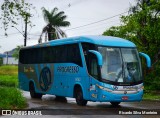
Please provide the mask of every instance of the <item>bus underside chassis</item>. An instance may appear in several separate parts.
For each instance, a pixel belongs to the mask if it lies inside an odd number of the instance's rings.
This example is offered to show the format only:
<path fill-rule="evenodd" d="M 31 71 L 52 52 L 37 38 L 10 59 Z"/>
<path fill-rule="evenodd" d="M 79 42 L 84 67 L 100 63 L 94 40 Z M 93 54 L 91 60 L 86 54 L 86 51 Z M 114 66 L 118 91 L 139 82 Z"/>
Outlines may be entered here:
<path fill-rule="evenodd" d="M 74 94 L 76 101 L 77 105 L 84 106 L 87 104 L 87 100 L 84 100 L 83 98 L 83 94 L 82 90 L 80 86 L 75 86 L 74 93 Z"/>
<path fill-rule="evenodd" d="M 62 102 L 67 103 L 67 99 L 66 98 L 62 96 L 58 96 L 56 95 L 55 101 L 59 101 Z"/>
<path fill-rule="evenodd" d="M 30 94 L 31 98 L 42 98 L 42 94 L 38 93 L 35 92 L 35 88 L 33 82 L 30 82 L 29 87 Z"/>
<path fill-rule="evenodd" d="M 119 102 L 109 102 L 113 105 L 111 106 L 117 106 L 121 103 Z"/>

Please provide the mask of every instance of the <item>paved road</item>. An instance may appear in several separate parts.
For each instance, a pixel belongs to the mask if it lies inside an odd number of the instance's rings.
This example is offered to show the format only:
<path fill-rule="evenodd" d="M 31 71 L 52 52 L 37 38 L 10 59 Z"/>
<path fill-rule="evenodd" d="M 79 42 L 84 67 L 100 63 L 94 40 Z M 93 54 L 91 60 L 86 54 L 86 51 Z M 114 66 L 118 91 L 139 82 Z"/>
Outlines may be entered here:
<path fill-rule="evenodd" d="M 136 114 L 138 114 L 138 112 L 136 113 L 136 111 L 144 111 L 142 110 L 152 111 L 156 111 L 158 108 L 160 111 L 160 101 L 150 101 L 132 102 L 134 103 L 128 102 L 130 103 L 126 102 L 122 103 L 117 107 L 116 108 L 111 105 L 111 104 L 107 102 L 103 103 L 99 102 L 89 102 L 88 101 L 87 106 L 78 106 L 74 98 L 68 98 L 60 100 L 57 100 L 55 96 L 53 95 L 45 95 L 41 98 L 43 99 L 31 99 L 29 92 L 23 92 L 24 96 L 27 98 L 29 107 L 27 108 L 32 109 L 41 109 L 49 111 L 45 114 L 64 114 L 76 114 L 89 115 L 93 114 L 97 115 L 106 114 L 112 115 L 114 114 L 118 115 L 119 113 L 119 111 L 125 112 L 130 111 L 135 111 L 135 113 Z M 50 110 L 47 109 L 52 109 Z M 54 109 L 54 113 L 53 111 Z"/>
<path fill-rule="evenodd" d="M 111 105 L 110 103 L 106 102 L 101 103 L 99 102 L 89 102 L 88 101 L 87 106 L 78 106 L 74 98 L 68 98 L 60 100 L 57 100 L 55 96 L 53 95 L 45 95 L 41 98 L 43 99 L 31 99 L 29 92 L 27 92 L 23 91 L 24 96 L 27 98 L 28 103 L 28 107 L 27 109 L 35 110 L 39 110 L 41 111 L 43 115 L 52 115 L 47 117 L 56 117 L 60 117 L 64 116 L 68 118 L 69 117 L 83 117 L 81 116 L 88 118 L 88 115 L 92 115 L 92 118 L 103 117 L 111 117 L 112 114 L 112 118 L 117 118 L 117 115 L 122 118 L 125 117 L 130 117 L 137 118 L 138 114 L 144 112 L 142 111 L 149 113 L 154 113 L 154 112 L 160 113 L 160 101 L 146 101 L 136 102 L 130 103 L 132 102 L 127 103 L 127 102 L 122 103 L 117 107 L 116 108 L 112 106 Z M 146 115 L 144 116 L 149 118 L 151 117 L 156 118 L 160 117 L 159 115 Z M 123 115 L 119 115 L 117 114 L 122 113 Z M 126 112 L 129 115 L 124 115 Z M 130 113 L 133 114 L 135 115 L 130 115 Z M 142 117 L 142 115 L 139 116 Z M 16 115 L 15 118 L 17 117 Z M 157 111 L 158 108 L 158 112 Z"/>

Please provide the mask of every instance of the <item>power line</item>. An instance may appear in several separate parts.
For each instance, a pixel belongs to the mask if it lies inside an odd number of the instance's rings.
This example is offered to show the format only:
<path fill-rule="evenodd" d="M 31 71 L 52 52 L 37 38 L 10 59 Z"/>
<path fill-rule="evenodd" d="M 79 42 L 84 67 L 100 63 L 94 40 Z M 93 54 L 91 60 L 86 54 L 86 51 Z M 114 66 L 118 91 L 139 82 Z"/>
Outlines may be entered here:
<path fill-rule="evenodd" d="M 125 12 L 112 16 L 98 21 L 87 24 L 76 27 L 64 30 L 65 31 L 73 30 L 76 29 L 87 26 L 95 24 L 101 22 L 108 20 L 121 15 L 128 12 L 129 11 L 125 11 Z M 36 36 L 40 36 L 40 33 L 39 35 L 37 34 L 27 34 L 29 35 Z"/>
<path fill-rule="evenodd" d="M 98 23 L 103 21 L 108 20 L 121 15 L 128 12 L 129 11 L 125 11 L 125 12 L 112 16 L 108 18 L 104 19 L 94 22 L 83 25 L 76 27 L 64 30 L 65 31 L 77 29 L 83 27 L 84 27 Z"/>
<path fill-rule="evenodd" d="M 81 27 L 80 29 L 74 29 L 75 30 L 81 31 L 82 30 L 84 31 L 85 29 L 91 29 L 92 30 L 93 28 L 102 27 L 103 26 L 103 27 L 108 27 L 108 23 L 109 25 L 112 24 L 112 25 L 115 25 L 115 23 L 114 22 L 116 22 L 116 25 L 118 25 L 119 22 L 118 22 L 119 20 L 112 20 L 113 21 L 101 22 L 102 23 L 94 24 L 94 25 L 91 25 L 82 29 Z M 64 30 L 64 31 L 66 31 Z M 114 23 L 114 24 L 113 23 Z"/>

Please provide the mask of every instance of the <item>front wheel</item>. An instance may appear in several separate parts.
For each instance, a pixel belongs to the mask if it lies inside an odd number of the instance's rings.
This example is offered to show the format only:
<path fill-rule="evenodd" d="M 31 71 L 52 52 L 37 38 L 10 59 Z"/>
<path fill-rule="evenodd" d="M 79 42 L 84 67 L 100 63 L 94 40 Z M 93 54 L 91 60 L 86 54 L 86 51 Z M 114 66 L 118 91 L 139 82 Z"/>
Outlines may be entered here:
<path fill-rule="evenodd" d="M 35 88 L 33 83 L 30 83 L 29 88 L 31 98 L 42 98 L 42 94 L 38 93 L 35 92 Z"/>
<path fill-rule="evenodd" d="M 111 106 L 117 106 L 121 103 L 119 102 L 109 102 L 113 105 Z"/>
<path fill-rule="evenodd" d="M 81 88 L 77 88 L 76 90 L 75 97 L 77 105 L 84 106 L 86 106 L 87 102 L 88 101 L 83 99 L 83 94 Z"/>

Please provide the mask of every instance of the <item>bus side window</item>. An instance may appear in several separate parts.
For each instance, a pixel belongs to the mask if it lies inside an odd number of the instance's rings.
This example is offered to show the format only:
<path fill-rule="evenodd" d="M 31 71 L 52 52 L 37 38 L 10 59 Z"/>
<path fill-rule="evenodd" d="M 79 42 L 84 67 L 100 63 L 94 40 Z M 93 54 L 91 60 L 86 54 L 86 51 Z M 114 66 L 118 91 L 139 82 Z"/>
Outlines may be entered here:
<path fill-rule="evenodd" d="M 71 45 L 67 45 L 67 52 L 68 50 L 67 55 L 67 62 L 70 63 L 68 62 L 73 63 L 74 63 L 82 67 L 82 61 L 80 53 L 79 45 L 77 44 L 69 44 Z"/>

